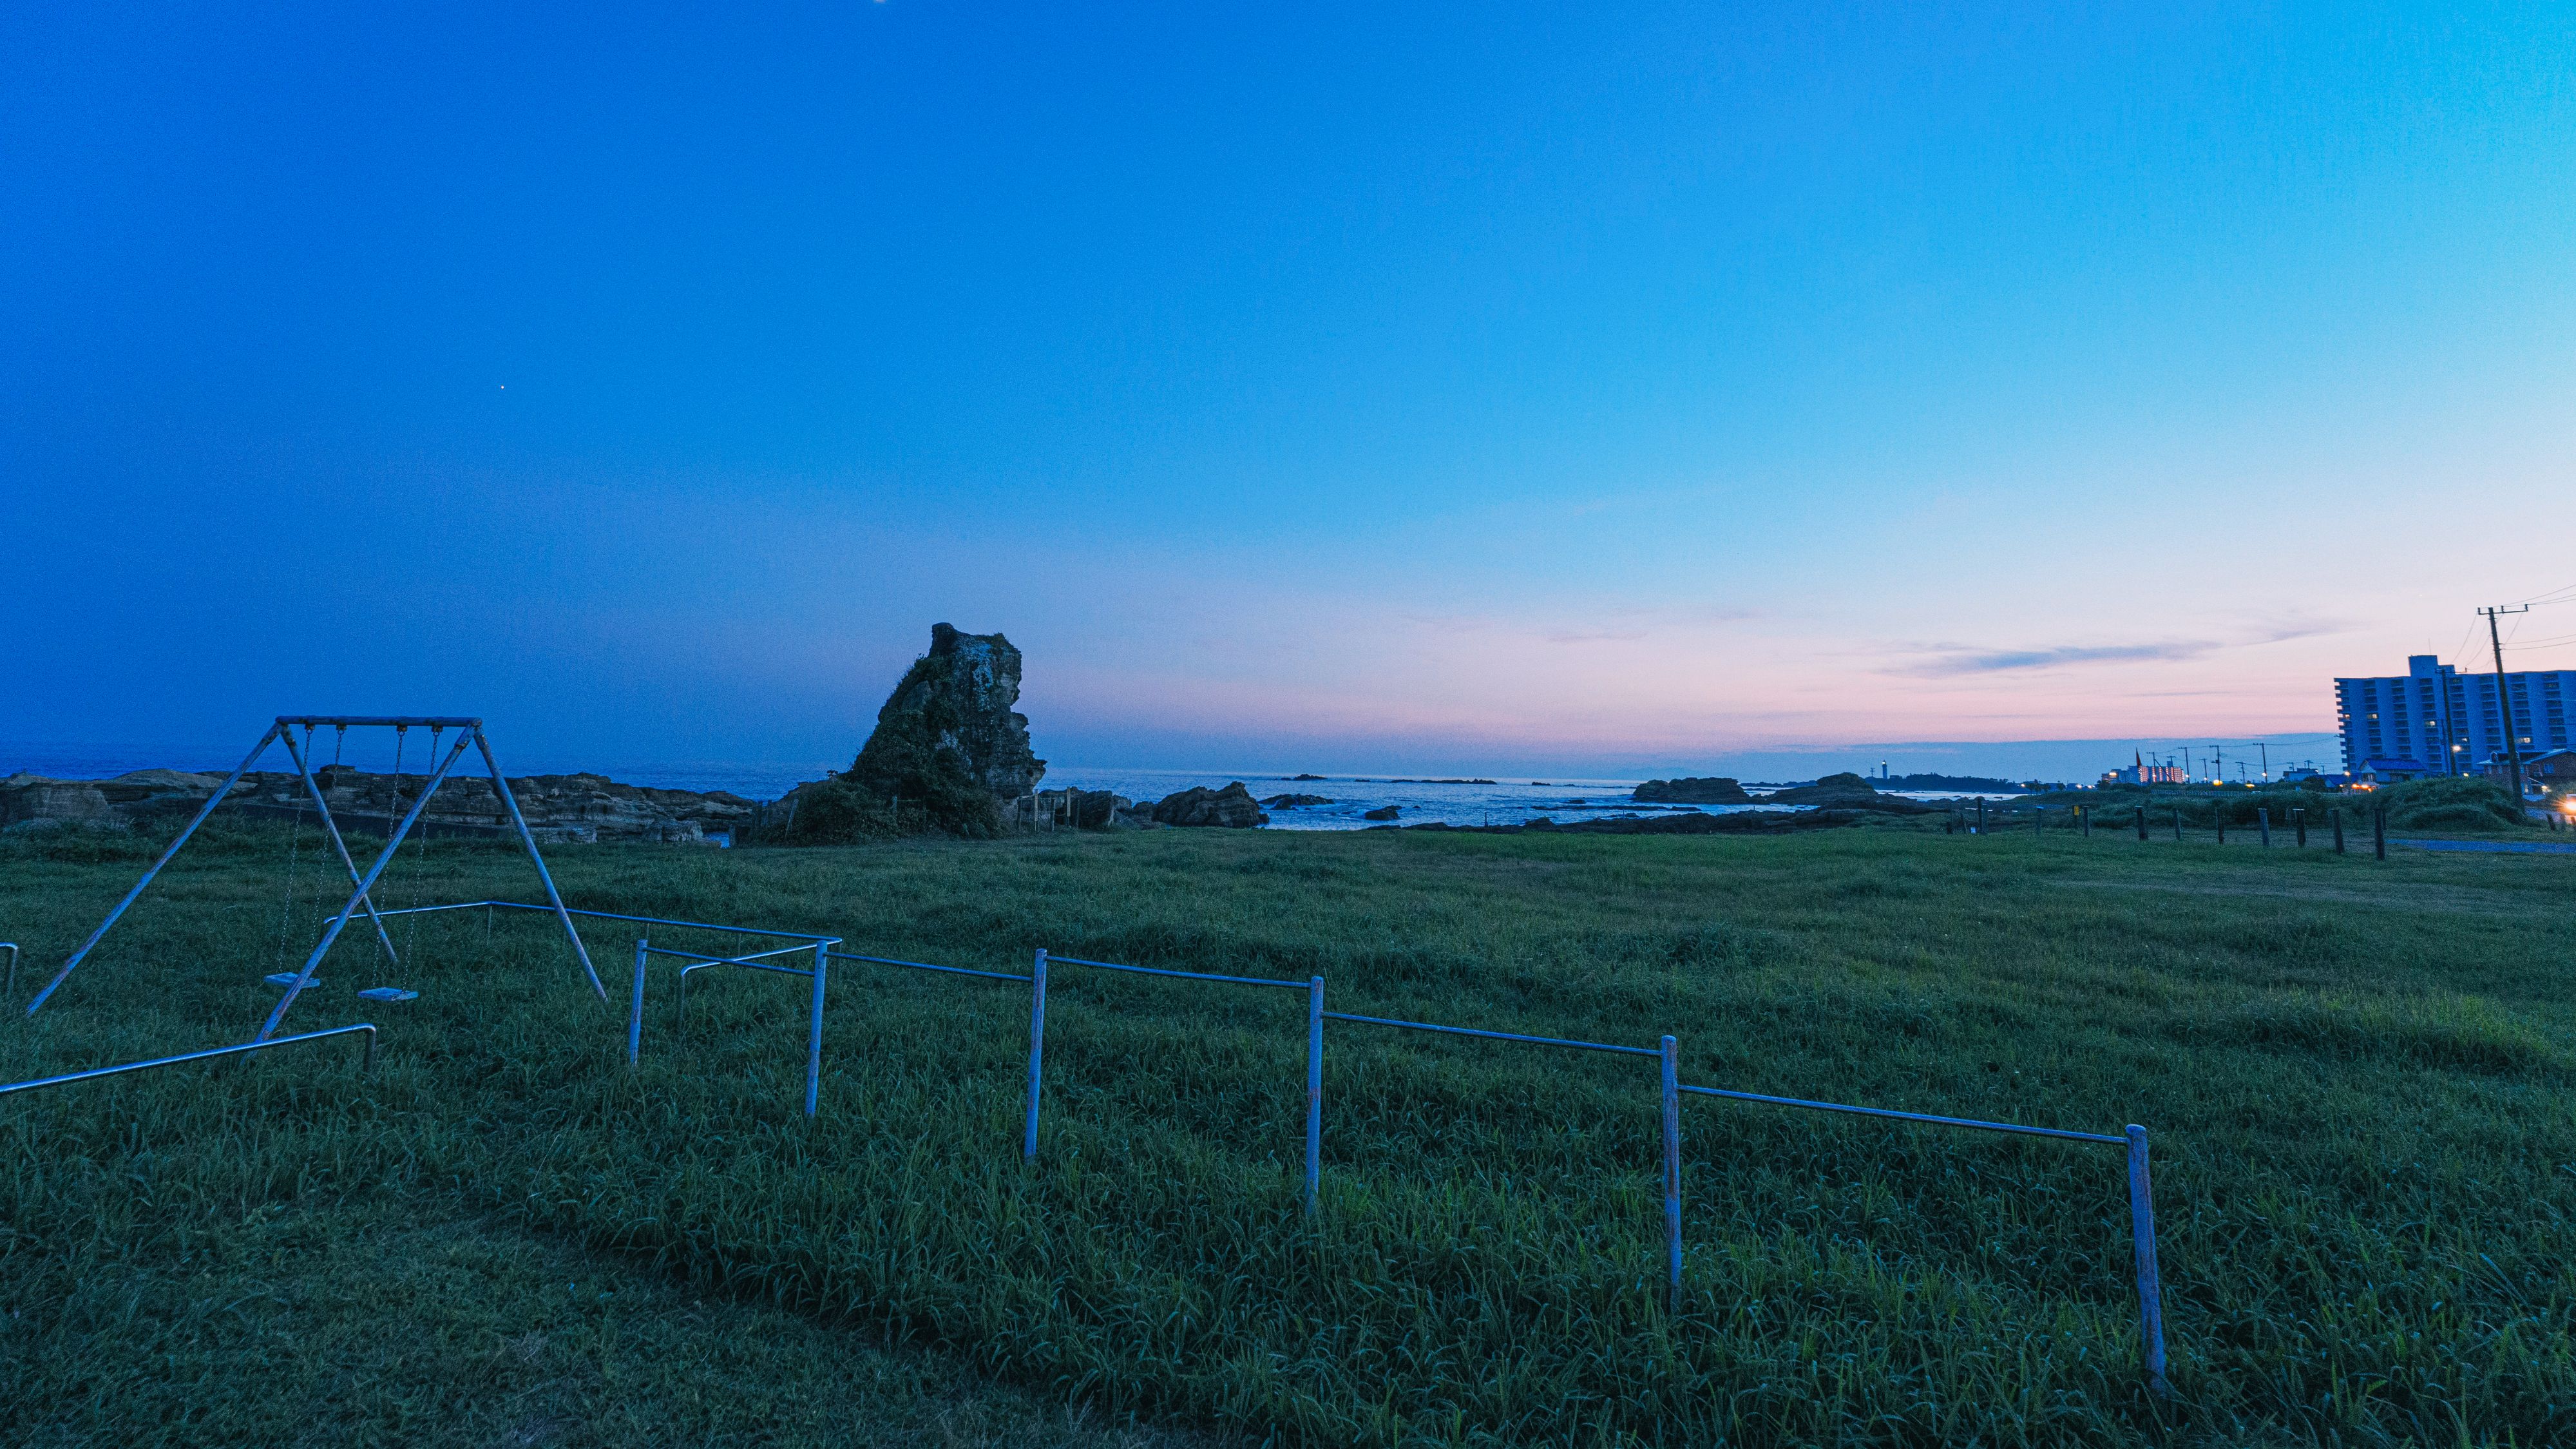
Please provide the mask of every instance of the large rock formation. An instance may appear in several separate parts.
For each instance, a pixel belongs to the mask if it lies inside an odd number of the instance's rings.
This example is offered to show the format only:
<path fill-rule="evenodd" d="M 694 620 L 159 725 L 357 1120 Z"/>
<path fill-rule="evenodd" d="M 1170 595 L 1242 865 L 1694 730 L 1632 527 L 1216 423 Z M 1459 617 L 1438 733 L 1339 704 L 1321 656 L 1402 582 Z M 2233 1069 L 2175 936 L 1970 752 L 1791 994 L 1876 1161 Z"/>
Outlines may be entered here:
<path fill-rule="evenodd" d="M 1151 818 L 1157 823 L 1175 826 L 1204 826 L 1246 828 L 1267 824 L 1267 819 L 1243 782 L 1232 782 L 1220 790 L 1196 787 L 1169 795 L 1153 807 Z"/>
<path fill-rule="evenodd" d="M 1716 804 L 1750 804 L 1753 800 L 1736 779 L 1728 777 L 1682 777 L 1669 780 L 1649 780 L 1636 787 L 1631 798 L 1636 803 Z"/>
<path fill-rule="evenodd" d="M 925 825 L 971 835 L 992 834 L 1001 824 L 996 802 L 1030 795 L 1046 766 L 1032 753 L 1026 717 L 1014 711 L 1022 675 L 1022 655 L 1002 634 L 969 635 L 941 622 L 933 627 L 930 652 L 915 661 L 879 712 L 875 727 L 850 769 L 826 784 L 839 790 L 803 787 L 817 797 L 792 833 L 800 838 L 824 838 L 848 823 L 859 826 L 879 813 L 896 829 Z"/>
<path fill-rule="evenodd" d="M 1897 814 L 1928 813 L 1939 808 L 1892 795 L 1881 794 L 1856 773 L 1844 772 L 1822 777 L 1808 785 L 1778 790 L 1763 798 L 1766 803 L 1803 804 L 1847 810 L 1855 809 Z"/>
<path fill-rule="evenodd" d="M 539 841 L 585 843 L 604 839 L 700 843 L 750 824 L 760 809 L 754 802 L 725 792 L 701 793 L 625 785 L 591 774 L 514 777 L 510 791 Z M 21 773 L 0 781 L 0 829 L 42 829 L 73 825 L 109 829 L 182 824 L 222 785 L 222 775 L 148 769 L 104 780 L 58 780 Z M 411 807 L 425 783 L 423 774 L 368 774 L 343 766 L 326 766 L 316 776 L 341 831 L 383 837 Z M 454 774 L 442 783 L 415 829 L 436 836 L 515 836 L 504 806 L 486 778 Z M 314 818 L 309 795 L 297 774 L 258 771 L 241 777 L 217 813 L 286 820 Z"/>

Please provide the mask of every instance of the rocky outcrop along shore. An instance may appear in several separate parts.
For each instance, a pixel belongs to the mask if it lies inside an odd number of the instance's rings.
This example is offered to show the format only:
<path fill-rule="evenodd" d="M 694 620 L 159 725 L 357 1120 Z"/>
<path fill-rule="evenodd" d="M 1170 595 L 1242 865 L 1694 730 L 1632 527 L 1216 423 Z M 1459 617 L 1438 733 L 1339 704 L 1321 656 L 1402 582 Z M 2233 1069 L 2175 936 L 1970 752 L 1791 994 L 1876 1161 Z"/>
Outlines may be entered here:
<path fill-rule="evenodd" d="M 750 825 L 762 807 L 730 792 L 695 792 L 622 784 L 597 774 L 510 777 L 509 788 L 530 828 L 540 843 L 586 843 L 609 840 L 703 843 Z M 223 784 L 223 776 L 157 768 L 100 780 L 64 780 L 19 773 L 0 781 L 0 830 L 38 830 L 77 827 L 120 830 L 185 821 Z M 368 774 L 343 766 L 326 766 L 315 777 L 341 831 L 383 837 L 409 810 L 426 782 L 421 774 Z M 487 778 L 453 774 L 441 783 L 416 829 L 435 836 L 515 836 L 506 808 Z M 285 772 L 254 772 L 238 781 L 216 814 L 279 819 L 318 819 L 300 776 Z"/>
<path fill-rule="evenodd" d="M 1766 803 L 1789 803 L 1897 814 L 1935 813 L 1940 808 L 1877 791 L 1856 773 L 1843 772 L 1825 776 L 1810 784 L 1776 791 L 1764 798 Z"/>
<path fill-rule="evenodd" d="M 1238 780 L 1218 790 L 1196 787 L 1169 795 L 1153 807 L 1150 819 L 1159 824 L 1187 827 L 1206 826 L 1249 829 L 1269 822 L 1246 786 Z"/>
<path fill-rule="evenodd" d="M 1668 780 L 1649 780 L 1638 785 L 1632 793 L 1632 800 L 1637 803 L 1713 804 L 1750 804 L 1755 798 L 1744 790 L 1738 780 L 1730 777 L 1682 777 Z"/>

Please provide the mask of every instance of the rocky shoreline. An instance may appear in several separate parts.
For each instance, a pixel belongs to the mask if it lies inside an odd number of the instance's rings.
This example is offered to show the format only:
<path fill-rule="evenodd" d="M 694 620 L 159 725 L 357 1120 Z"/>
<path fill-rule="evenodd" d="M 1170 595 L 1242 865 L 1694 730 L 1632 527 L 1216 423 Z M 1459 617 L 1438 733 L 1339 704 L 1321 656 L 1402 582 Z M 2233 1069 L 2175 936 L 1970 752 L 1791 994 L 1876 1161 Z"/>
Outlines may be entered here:
<path fill-rule="evenodd" d="M 727 843 L 760 822 L 764 805 L 726 792 L 693 792 L 623 784 L 592 773 L 511 777 L 508 786 L 535 838 L 549 844 L 637 841 L 698 844 Z M 21 773 L 0 780 L 0 830 L 15 832 L 74 828 L 124 830 L 186 818 L 204 805 L 224 783 L 220 775 L 154 768 L 100 780 L 58 779 Z M 426 781 L 423 775 L 368 774 L 341 765 L 317 770 L 316 779 L 341 831 L 382 837 L 411 808 Z M 452 775 L 441 783 L 416 829 L 437 837 L 510 837 L 517 833 L 488 778 Z M 253 772 L 237 781 L 215 814 L 280 819 L 317 816 L 301 777 L 290 772 Z"/>

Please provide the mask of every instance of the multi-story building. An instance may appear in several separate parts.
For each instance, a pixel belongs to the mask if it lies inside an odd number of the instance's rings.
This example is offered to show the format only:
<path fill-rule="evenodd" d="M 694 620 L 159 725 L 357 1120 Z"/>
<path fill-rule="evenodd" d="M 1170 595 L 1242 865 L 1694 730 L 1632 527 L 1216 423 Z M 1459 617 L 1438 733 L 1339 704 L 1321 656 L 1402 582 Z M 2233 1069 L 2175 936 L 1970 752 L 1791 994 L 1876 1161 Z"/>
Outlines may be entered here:
<path fill-rule="evenodd" d="M 2507 755 L 2502 704 L 2496 674 L 2463 674 L 2431 656 L 2412 656 L 2406 676 L 2336 679 L 2337 700 L 2344 766 L 2348 773 L 2358 773 L 2373 762 L 2418 762 L 2428 774 L 2470 774 Z M 2502 676 L 2521 753 L 2527 758 L 2542 751 L 2572 746 L 2570 707 L 2576 705 L 2576 670 L 2510 672 Z"/>

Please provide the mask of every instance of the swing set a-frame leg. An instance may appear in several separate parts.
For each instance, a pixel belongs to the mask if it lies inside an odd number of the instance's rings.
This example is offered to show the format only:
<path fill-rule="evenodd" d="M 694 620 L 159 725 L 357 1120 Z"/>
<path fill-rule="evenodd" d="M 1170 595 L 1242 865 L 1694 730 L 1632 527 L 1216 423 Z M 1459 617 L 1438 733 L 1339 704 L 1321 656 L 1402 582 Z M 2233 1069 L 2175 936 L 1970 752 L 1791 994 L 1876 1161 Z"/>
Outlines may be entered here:
<path fill-rule="evenodd" d="M 219 805 L 265 751 L 271 740 L 285 732 L 285 725 L 273 723 L 246 757 L 215 791 L 203 807 L 42 990 L 31 999 L 25 1014 L 31 1017 L 92 950 Z"/>
<path fill-rule="evenodd" d="M 543 883 L 549 903 L 555 911 L 594 990 L 604 1004 L 609 1003 L 605 988 L 565 907 L 538 848 L 483 732 L 478 725 L 471 730 L 473 740 L 487 766 L 494 791 L 507 809 L 522 842 Z"/>
<path fill-rule="evenodd" d="M 360 874 L 341 836 L 322 792 L 301 751 L 296 748 L 291 728 L 280 730 L 282 739 L 319 813 L 324 830 L 353 883 L 361 882 Z M 362 886 L 359 900 L 372 923 L 389 960 L 399 966 L 400 960 L 382 920 Z"/>

